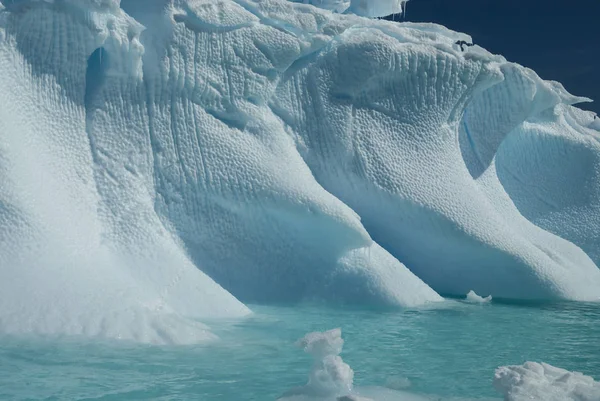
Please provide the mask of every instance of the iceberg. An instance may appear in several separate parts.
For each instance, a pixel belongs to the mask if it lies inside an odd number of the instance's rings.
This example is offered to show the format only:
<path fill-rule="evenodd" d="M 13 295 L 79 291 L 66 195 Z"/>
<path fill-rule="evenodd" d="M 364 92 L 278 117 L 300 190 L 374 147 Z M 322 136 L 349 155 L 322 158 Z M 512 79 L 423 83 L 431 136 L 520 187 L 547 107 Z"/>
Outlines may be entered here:
<path fill-rule="evenodd" d="M 322 299 L 333 302 L 410 307 L 443 300 L 439 294 L 463 295 L 470 290 L 500 298 L 599 301 L 600 131 L 594 115 L 571 106 L 587 99 L 571 96 L 559 83 L 544 81 L 533 72 L 473 45 L 463 49 L 458 43 L 472 39 L 434 24 L 393 23 L 364 17 L 396 10 L 403 2 L 351 2 L 347 13 L 283 0 L 164 0 L 150 4 L 141 0 L 2 1 L 0 16 L 0 331 L 12 333 L 76 334 L 161 343 L 186 343 L 215 338 L 201 321 L 218 317 L 240 317 L 251 312 L 244 304 Z"/>

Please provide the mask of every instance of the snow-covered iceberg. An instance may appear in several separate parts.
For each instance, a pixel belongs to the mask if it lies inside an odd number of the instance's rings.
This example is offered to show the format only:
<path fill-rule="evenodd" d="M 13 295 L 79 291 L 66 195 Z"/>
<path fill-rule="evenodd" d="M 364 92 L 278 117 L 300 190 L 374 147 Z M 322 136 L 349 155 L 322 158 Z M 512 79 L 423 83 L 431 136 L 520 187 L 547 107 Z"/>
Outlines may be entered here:
<path fill-rule="evenodd" d="M 442 300 L 438 293 L 461 295 L 470 290 L 500 298 L 596 300 L 600 297 L 600 219 L 600 136 L 594 116 L 569 105 L 586 100 L 569 95 L 558 83 L 542 81 L 535 73 L 475 46 L 462 48 L 457 42 L 471 39 L 433 24 L 398 24 L 281 0 L 118 0 L 4 1 L 0 14 L 0 320 L 1 331 L 81 334 L 128 338 L 154 342 L 192 342 L 210 336 L 198 319 L 247 315 L 243 302 L 295 301 L 316 298 L 337 301 L 409 307 Z"/>

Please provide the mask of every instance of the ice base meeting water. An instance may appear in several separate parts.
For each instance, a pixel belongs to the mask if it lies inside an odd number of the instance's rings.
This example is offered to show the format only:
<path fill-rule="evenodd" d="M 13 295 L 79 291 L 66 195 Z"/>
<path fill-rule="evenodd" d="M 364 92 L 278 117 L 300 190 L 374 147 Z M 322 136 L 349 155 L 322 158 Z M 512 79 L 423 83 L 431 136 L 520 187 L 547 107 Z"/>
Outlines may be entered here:
<path fill-rule="evenodd" d="M 304 385 L 311 367 L 311 357 L 293 344 L 307 332 L 341 327 L 345 342 L 342 357 L 354 370 L 354 383 L 356 387 L 377 386 L 448 399 L 503 399 L 492 387 L 494 371 L 498 366 L 539 360 L 600 379 L 600 305 L 567 303 L 539 305 L 473 304 L 460 301 L 448 301 L 434 308 L 393 311 L 363 310 L 317 306 L 253 306 L 255 314 L 246 319 L 214 324 L 214 329 L 221 339 L 213 344 L 200 346 L 149 346 L 130 343 L 108 342 L 98 343 L 76 339 L 2 338 L 0 349 L 0 399 L 11 400 L 42 399 L 81 400 L 85 399 L 118 400 L 139 399 L 225 401 L 254 400 L 275 400 L 292 388 Z"/>
<path fill-rule="evenodd" d="M 435 24 L 396 23 L 375 18 L 406 10 L 400 0 L 289 1 L 285 0 L 0 0 L 0 400 L 164 399 L 183 400 L 377 401 L 503 398 L 507 401 L 600 401 L 598 314 L 600 285 L 600 119 L 573 105 L 590 100 L 480 47 L 477 39 Z M 536 304 L 501 304 L 505 299 L 541 301 Z M 330 305 L 359 305 L 365 309 L 335 308 Z M 442 298 L 466 296 L 470 302 Z"/>

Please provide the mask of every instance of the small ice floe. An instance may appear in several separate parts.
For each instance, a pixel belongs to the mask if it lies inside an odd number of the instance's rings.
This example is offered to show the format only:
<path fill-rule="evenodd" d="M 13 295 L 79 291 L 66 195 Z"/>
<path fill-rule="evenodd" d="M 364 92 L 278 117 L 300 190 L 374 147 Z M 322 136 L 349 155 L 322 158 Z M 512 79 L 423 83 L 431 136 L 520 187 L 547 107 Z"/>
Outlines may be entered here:
<path fill-rule="evenodd" d="M 338 328 L 324 332 L 314 332 L 306 335 L 295 344 L 314 357 L 313 366 L 309 374 L 309 379 L 307 385 L 288 391 L 280 400 L 292 401 L 310 399 L 317 399 L 341 401 L 368 401 L 367 399 L 359 398 L 352 394 L 354 373 L 350 366 L 344 362 L 340 356 L 344 342 L 341 336 L 341 329 Z"/>
<path fill-rule="evenodd" d="M 493 296 L 489 295 L 486 297 L 482 297 L 477 294 L 472 290 L 471 289 L 466 296 L 466 301 L 472 303 L 487 303 L 492 301 L 492 297 Z"/>
<path fill-rule="evenodd" d="M 590 377 L 578 372 L 572 372 L 543 363 L 527 362 L 522 365 L 504 366 L 497 369 L 495 373 L 494 386 L 504 397 L 505 401 L 527 401 L 532 400 L 555 401 L 600 401 L 600 383 Z"/>
<path fill-rule="evenodd" d="M 341 336 L 341 328 L 321 332 L 314 332 L 306 335 L 295 344 L 301 347 L 306 352 L 313 356 L 314 360 L 307 384 L 286 392 L 278 401 L 433 401 L 429 397 L 412 394 L 405 392 L 377 386 L 354 388 L 353 383 L 354 373 L 350 366 L 344 362 L 340 356 L 344 342 Z M 411 383 L 407 380 L 396 384 L 400 386 L 407 386 Z"/>

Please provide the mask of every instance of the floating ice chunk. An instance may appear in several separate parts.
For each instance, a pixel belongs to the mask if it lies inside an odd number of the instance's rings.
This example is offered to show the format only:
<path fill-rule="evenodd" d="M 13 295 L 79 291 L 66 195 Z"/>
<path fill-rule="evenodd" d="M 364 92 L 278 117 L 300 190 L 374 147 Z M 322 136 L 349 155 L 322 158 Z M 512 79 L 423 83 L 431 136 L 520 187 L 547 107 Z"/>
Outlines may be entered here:
<path fill-rule="evenodd" d="M 600 384 L 590 377 L 578 372 L 570 372 L 566 370 L 554 367 L 545 363 L 526 362 L 522 365 L 500 367 L 496 371 L 494 381 L 494 387 L 505 396 L 505 401 L 528 401 L 532 400 L 555 401 L 600 401 Z"/>
<path fill-rule="evenodd" d="M 431 401 L 429 398 L 387 388 L 375 387 L 353 388 L 354 371 L 339 356 L 342 350 L 344 342 L 341 336 L 341 329 L 337 328 L 324 332 L 317 332 L 309 333 L 295 343 L 315 358 L 310 374 L 308 383 L 304 386 L 289 391 L 277 401 Z"/>
<path fill-rule="evenodd" d="M 307 334 L 301 339 L 297 341 L 296 345 L 304 349 L 303 350 L 316 358 L 320 358 L 329 355 L 339 355 L 341 352 L 343 347 L 344 341 L 341 336 L 341 329 L 337 328 L 324 332 L 315 332 Z"/>
<path fill-rule="evenodd" d="M 486 297 L 482 297 L 477 294 L 472 290 L 466 295 L 466 301 L 474 303 L 486 303 L 492 301 L 492 297 L 493 296 L 489 295 Z"/>
<path fill-rule="evenodd" d="M 296 343 L 315 358 L 314 364 L 309 375 L 309 380 L 307 384 L 294 392 L 298 394 L 302 394 L 325 397 L 339 397 L 349 395 L 352 391 L 354 372 L 339 356 L 342 350 L 343 344 L 343 340 L 341 337 L 341 329 L 338 328 L 324 332 L 319 332 L 309 333 Z"/>

